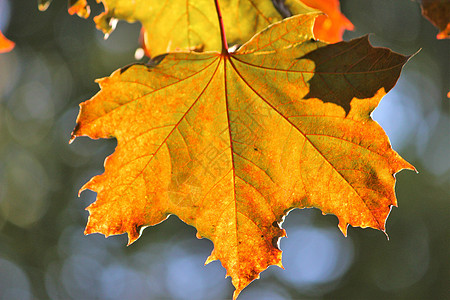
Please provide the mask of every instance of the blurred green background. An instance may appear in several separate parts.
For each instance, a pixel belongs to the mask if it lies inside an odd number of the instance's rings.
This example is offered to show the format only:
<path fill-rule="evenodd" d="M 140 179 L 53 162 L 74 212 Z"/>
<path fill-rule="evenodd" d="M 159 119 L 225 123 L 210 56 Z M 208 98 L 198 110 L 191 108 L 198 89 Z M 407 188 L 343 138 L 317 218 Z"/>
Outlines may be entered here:
<path fill-rule="evenodd" d="M 212 242 L 196 239 L 194 229 L 173 216 L 158 226 L 146 229 L 140 239 L 130 247 L 126 247 L 126 236 L 106 238 L 98 234 L 83 236 L 83 230 L 89 214 L 83 209 L 95 200 L 95 194 L 88 191 L 77 197 L 78 189 L 93 175 L 103 173 L 103 159 L 114 151 L 115 140 L 94 141 L 87 138 L 78 138 L 72 145 L 68 144 L 80 103 L 91 97 L 99 90 L 93 79 L 107 76 L 120 67 L 136 61 L 134 54 L 138 47 L 139 25 L 120 22 L 115 32 L 105 41 L 92 22 L 67 14 L 67 1 L 54 1 L 46 12 L 38 12 L 36 0 L 0 0 L 0 30 L 17 45 L 12 52 L 0 55 L 0 299 L 225 299 L 231 297 L 232 289 L 230 278 L 224 279 L 225 271 L 218 262 L 202 266 L 212 249 Z M 285 270 L 271 267 L 241 293 L 240 299 L 450 299 L 450 232 L 449 228 L 450 170 L 450 143 L 449 100 L 446 93 L 450 90 L 450 40 L 436 40 L 437 29 L 421 16 L 418 3 L 408 0 L 341 0 L 342 10 L 355 26 L 357 30 L 345 33 L 345 40 L 372 32 L 370 39 L 374 45 L 388 47 L 403 54 L 412 54 L 422 49 L 405 67 L 398 84 L 383 100 L 373 115 L 387 132 L 395 149 L 419 170 L 419 174 L 409 171 L 397 173 L 397 193 L 399 208 L 393 208 L 387 223 L 388 241 L 383 233 L 370 229 L 350 228 L 347 239 L 338 230 L 336 216 L 324 216 L 316 209 L 291 211 L 284 224 L 289 237 L 281 240 Z M 102 10 L 102 6 L 92 2 L 93 16 Z"/>

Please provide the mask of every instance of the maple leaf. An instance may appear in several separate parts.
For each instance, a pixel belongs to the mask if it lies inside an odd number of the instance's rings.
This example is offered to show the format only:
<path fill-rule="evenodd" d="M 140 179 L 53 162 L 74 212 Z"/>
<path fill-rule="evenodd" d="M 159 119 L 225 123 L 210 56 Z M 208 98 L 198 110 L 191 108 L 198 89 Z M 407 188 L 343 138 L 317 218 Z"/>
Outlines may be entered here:
<path fill-rule="evenodd" d="M 3 35 L 1 31 L 0 32 L 0 53 L 8 52 L 12 50 L 14 48 L 15 44 L 15 43 L 9 40 Z"/>
<path fill-rule="evenodd" d="M 441 30 L 436 37 L 439 39 L 446 39 L 450 38 L 450 0 L 423 0 L 421 5 L 422 9 L 422 14 L 435 26 L 440 30 Z"/>
<path fill-rule="evenodd" d="M 317 17 L 314 27 L 313 31 L 316 39 L 330 43 L 334 43 L 342 41 L 342 37 L 345 30 L 353 30 L 354 28 L 353 24 L 340 12 L 340 7 L 339 0 L 301 0 L 302 2 L 311 7 L 319 10 L 325 13 L 327 15 L 321 15 Z"/>
<path fill-rule="evenodd" d="M 94 18 L 98 28 L 108 35 L 114 30 L 118 18 L 130 22 L 140 21 L 143 26 L 143 33 L 144 47 L 147 53 L 154 57 L 169 52 L 190 50 L 195 51 L 220 51 L 222 46 L 219 25 L 217 24 L 215 3 L 211 0 L 173 0 L 169 1 L 151 0 L 96 0 L 104 4 L 105 11 Z M 282 20 L 283 16 L 276 8 L 271 0 L 221 0 L 221 8 L 225 21 L 228 43 L 233 44 L 242 44 L 252 37 L 256 32 L 260 31 L 275 22 Z M 314 11 L 297 0 L 290 5 L 290 9 L 293 14 L 299 14 Z M 77 9 L 89 9 L 86 0 L 78 0 Z"/>
<path fill-rule="evenodd" d="M 222 53 L 174 53 L 160 56 L 150 65 L 134 64 L 116 71 L 109 77 L 98 80 L 101 90 L 96 96 L 80 105 L 80 112 L 72 137 L 87 136 L 95 139 L 116 137 L 118 143 L 114 153 L 105 160 L 105 173 L 94 177 L 81 188 L 96 191 L 98 199 L 87 208 L 90 214 L 85 234 L 101 233 L 106 236 L 127 233 L 130 245 L 138 238 L 145 227 L 157 224 L 173 214 L 197 229 L 199 238 L 204 237 L 213 241 L 214 249 L 207 261 L 220 260 L 235 287 L 234 298 L 269 265 L 282 266 L 278 240 L 286 234 L 280 226 L 285 215 L 294 208 L 317 207 L 324 213 L 337 215 L 342 233 L 346 234 L 348 225 L 385 230 L 385 222 L 392 206 L 397 205 L 394 192 L 395 173 L 404 168 L 415 169 L 393 150 L 383 129 L 369 116 L 382 97 L 396 82 L 403 65 L 409 58 L 382 48 L 372 48 L 367 37 L 331 45 L 313 40 L 312 26 L 317 13 L 310 13 L 289 18 L 270 27 L 255 36 L 235 53 L 228 53 L 225 40 Z"/>

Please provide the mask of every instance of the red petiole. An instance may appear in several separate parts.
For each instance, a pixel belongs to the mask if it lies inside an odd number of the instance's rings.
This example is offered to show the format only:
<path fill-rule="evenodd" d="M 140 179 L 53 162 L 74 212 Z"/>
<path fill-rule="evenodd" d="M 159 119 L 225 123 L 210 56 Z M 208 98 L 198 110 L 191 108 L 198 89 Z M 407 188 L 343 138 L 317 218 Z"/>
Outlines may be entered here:
<path fill-rule="evenodd" d="M 220 30 L 222 43 L 222 54 L 228 54 L 228 46 L 226 37 L 225 32 L 222 15 L 221 14 L 220 7 L 218 1 L 219 0 L 214 0 L 217 13 L 218 17 Z"/>

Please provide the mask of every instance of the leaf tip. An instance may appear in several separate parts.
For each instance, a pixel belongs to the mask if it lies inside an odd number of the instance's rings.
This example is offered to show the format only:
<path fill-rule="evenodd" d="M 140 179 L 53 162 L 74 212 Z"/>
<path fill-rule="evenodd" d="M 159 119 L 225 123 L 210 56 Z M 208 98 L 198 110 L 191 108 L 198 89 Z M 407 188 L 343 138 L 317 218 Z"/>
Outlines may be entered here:
<path fill-rule="evenodd" d="M 415 172 L 416 174 L 419 173 L 417 169 L 410 163 L 404 159 L 400 157 L 401 163 L 397 170 L 395 171 L 394 175 L 401 171 L 404 170 L 410 170 Z"/>
<path fill-rule="evenodd" d="M 134 232 L 128 232 L 128 241 L 127 246 L 129 246 L 135 242 L 140 236 L 140 235 L 138 232 L 137 234 Z"/>
<path fill-rule="evenodd" d="M 243 289 L 237 290 L 239 289 L 236 289 L 233 294 L 233 300 L 236 300 L 242 290 Z"/>
<path fill-rule="evenodd" d="M 417 174 L 420 172 L 411 164 L 409 162 L 408 165 L 405 169 L 413 171 Z"/>
<path fill-rule="evenodd" d="M 87 225 L 84 231 L 84 235 L 89 235 L 95 232 L 92 228 L 91 226 Z M 87 208 L 86 209 L 87 211 Z"/>
<path fill-rule="evenodd" d="M 73 142 L 76 138 L 77 137 L 74 133 L 73 131 L 71 134 L 71 136 L 68 143 L 70 144 L 74 143 Z"/>
<path fill-rule="evenodd" d="M 84 185 L 79 189 L 78 194 L 77 196 L 80 197 L 81 193 L 85 190 L 86 190 L 86 184 Z M 88 210 L 88 208 L 85 209 Z"/>
<path fill-rule="evenodd" d="M 338 226 L 341 231 L 345 237 L 347 237 L 348 223 L 344 221 L 340 220 L 339 219 L 339 223 Z"/>
<path fill-rule="evenodd" d="M 90 190 L 94 191 L 93 187 L 93 183 L 95 179 L 98 176 L 95 176 L 92 178 L 86 183 L 81 187 L 78 193 L 78 197 L 80 196 L 82 192 L 86 190 Z M 88 211 L 92 204 L 85 209 L 88 210 Z"/>
<path fill-rule="evenodd" d="M 78 133 L 80 129 L 81 125 L 79 121 L 78 123 L 78 119 L 76 123 L 76 124 L 71 134 L 71 136 L 69 140 L 69 144 L 72 144 L 75 139 L 79 136 L 81 136 Z M 80 111 L 81 113 L 81 109 L 82 107 L 80 103 L 80 105 Z"/>
<path fill-rule="evenodd" d="M 214 249 L 211 254 L 206 260 L 204 265 L 206 265 L 218 259 L 216 257 L 215 258 Z"/>

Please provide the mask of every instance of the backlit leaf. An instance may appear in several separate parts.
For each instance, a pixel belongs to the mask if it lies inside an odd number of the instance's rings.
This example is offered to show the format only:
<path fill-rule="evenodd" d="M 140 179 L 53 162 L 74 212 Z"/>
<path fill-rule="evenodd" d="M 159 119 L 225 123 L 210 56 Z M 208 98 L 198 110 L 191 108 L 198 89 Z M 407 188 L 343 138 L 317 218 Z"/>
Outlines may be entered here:
<path fill-rule="evenodd" d="M 405 168 L 414 169 L 392 149 L 385 133 L 370 115 L 386 92 L 392 88 L 408 58 L 383 48 L 372 48 L 367 37 L 331 45 L 312 40 L 312 28 L 316 14 L 304 14 L 275 24 L 254 37 L 235 53 L 174 53 L 158 57 L 159 64 L 148 65 L 136 64 L 116 71 L 109 77 L 99 80 L 101 91 L 90 100 L 82 103 L 73 137 L 116 138 L 118 143 L 114 153 L 105 160 L 105 173 L 91 179 L 81 190 L 89 189 L 97 193 L 97 200 L 87 208 L 90 214 L 85 234 L 100 232 L 106 236 L 127 233 L 131 244 L 138 238 L 143 228 L 160 223 L 172 213 L 196 228 L 200 237 L 209 238 L 214 244 L 214 249 L 207 261 L 220 260 L 236 289 L 234 298 L 269 265 L 282 266 L 278 240 L 286 234 L 280 226 L 285 215 L 294 208 L 317 207 L 324 213 L 337 215 L 340 230 L 346 235 L 348 225 L 385 230 L 385 222 L 392 206 L 397 205 L 394 191 L 395 173 Z"/>
<path fill-rule="evenodd" d="M 353 30 L 354 26 L 340 11 L 340 7 L 339 0 L 301 0 L 302 2 L 311 7 L 319 10 L 325 13 L 327 15 L 321 15 L 317 17 L 314 27 L 314 34 L 316 39 L 330 43 L 334 43 L 338 42 L 342 40 L 342 36 L 345 30 Z"/>
<path fill-rule="evenodd" d="M 146 50 L 152 57 L 169 52 L 190 50 L 195 51 L 221 51 L 221 42 L 214 1 L 210 0 L 173 0 L 169 1 L 153 0 L 101 0 L 105 8 L 105 12 L 94 18 L 98 28 L 106 34 L 110 34 L 114 28 L 114 21 L 119 19 L 131 22 L 140 21 L 144 29 L 144 42 Z M 255 33 L 275 22 L 280 21 L 283 17 L 270 0 L 221 0 L 220 4 L 223 15 L 229 45 L 242 44 L 252 37 Z M 295 13 L 304 13 L 313 11 L 297 0 L 291 7 Z"/>

